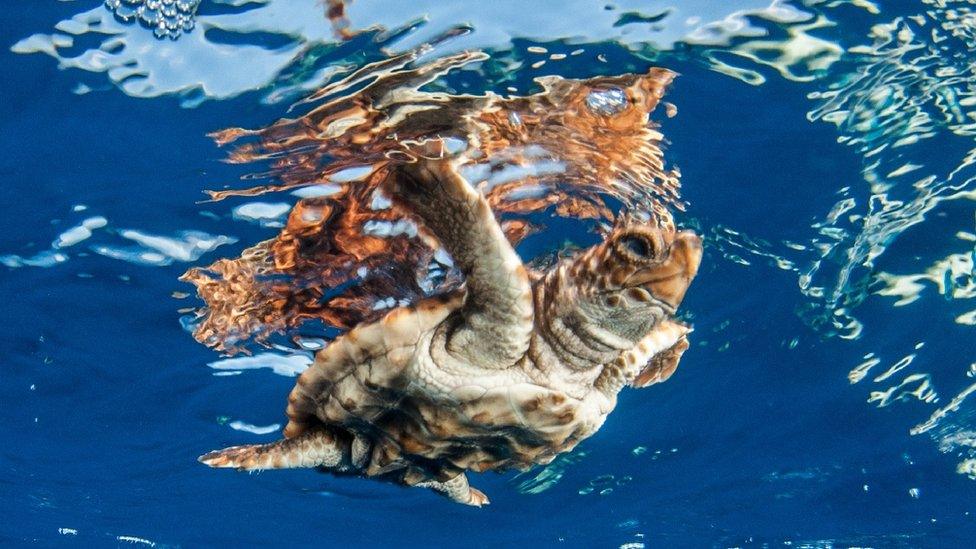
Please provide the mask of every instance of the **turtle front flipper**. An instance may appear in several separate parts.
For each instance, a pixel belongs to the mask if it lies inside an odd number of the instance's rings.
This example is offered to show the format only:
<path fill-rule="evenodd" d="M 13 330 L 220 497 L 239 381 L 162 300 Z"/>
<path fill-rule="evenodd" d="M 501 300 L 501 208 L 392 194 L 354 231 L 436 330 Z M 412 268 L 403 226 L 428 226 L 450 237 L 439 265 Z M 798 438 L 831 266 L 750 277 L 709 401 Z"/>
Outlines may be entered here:
<path fill-rule="evenodd" d="M 410 210 L 443 245 L 465 277 L 467 296 L 446 344 L 448 352 L 459 359 L 484 368 L 506 368 L 525 355 L 533 325 L 533 302 L 528 274 L 519 257 L 506 238 L 485 198 L 458 173 L 450 160 L 419 159 L 416 163 L 404 165 L 394 172 L 389 183 L 390 190 L 396 200 Z"/>
<path fill-rule="evenodd" d="M 323 428 L 317 428 L 305 432 L 298 436 L 280 440 L 267 444 L 236 446 L 208 453 L 198 458 L 200 462 L 215 468 L 234 468 L 244 471 L 274 469 L 323 467 L 335 470 L 344 470 L 350 466 L 350 444 L 342 438 Z"/>
<path fill-rule="evenodd" d="M 684 336 L 672 346 L 666 350 L 659 353 L 652 358 L 641 372 L 637 376 L 631 385 L 636 388 L 643 388 L 656 383 L 660 383 L 665 381 L 673 375 L 677 368 L 681 357 L 690 345 L 686 336 Z"/>

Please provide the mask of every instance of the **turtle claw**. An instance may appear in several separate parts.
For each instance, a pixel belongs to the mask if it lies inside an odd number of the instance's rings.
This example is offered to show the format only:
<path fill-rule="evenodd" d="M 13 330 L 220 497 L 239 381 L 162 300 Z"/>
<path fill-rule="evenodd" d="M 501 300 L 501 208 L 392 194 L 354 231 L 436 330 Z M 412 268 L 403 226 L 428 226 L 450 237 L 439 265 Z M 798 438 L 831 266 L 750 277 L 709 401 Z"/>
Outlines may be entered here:
<path fill-rule="evenodd" d="M 198 457 L 199 462 L 214 468 L 236 468 L 240 470 L 246 470 L 252 467 L 255 463 L 255 458 L 256 452 L 254 446 L 235 446 L 207 453 Z"/>

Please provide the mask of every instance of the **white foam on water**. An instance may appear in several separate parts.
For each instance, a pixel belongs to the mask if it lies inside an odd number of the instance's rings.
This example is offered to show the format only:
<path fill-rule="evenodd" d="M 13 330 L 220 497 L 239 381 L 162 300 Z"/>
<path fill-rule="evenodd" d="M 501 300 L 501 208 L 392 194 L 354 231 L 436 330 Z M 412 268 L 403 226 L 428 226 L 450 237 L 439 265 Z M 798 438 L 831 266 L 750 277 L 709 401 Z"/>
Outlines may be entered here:
<path fill-rule="evenodd" d="M 264 426 L 258 426 L 240 421 L 236 420 L 228 423 L 228 426 L 237 431 L 247 432 L 258 435 L 263 435 L 278 432 L 281 428 L 281 424 L 275 424 Z"/>
<path fill-rule="evenodd" d="M 315 185 L 299 188 L 291 191 L 291 195 L 301 198 L 306 198 L 325 197 L 333 195 L 342 190 L 341 186 L 337 184 L 325 184 L 321 185 Z"/>
<path fill-rule="evenodd" d="M 362 228 L 364 234 L 382 237 L 392 237 L 402 235 L 409 237 L 416 237 L 418 230 L 416 224 L 407 218 L 394 221 L 385 221 L 371 220 L 364 223 Z"/>
<path fill-rule="evenodd" d="M 232 215 L 234 219 L 255 223 L 268 227 L 283 227 L 283 221 L 293 205 L 285 203 L 251 202 L 234 207 L 232 211 Z"/>
<path fill-rule="evenodd" d="M 135 242 L 141 246 L 123 247 L 103 245 L 96 246 L 91 249 L 101 255 L 138 264 L 159 266 L 168 265 L 174 261 L 187 262 L 196 261 L 204 254 L 222 245 L 237 242 L 236 238 L 220 235 L 212 235 L 199 231 L 182 231 L 175 237 L 156 235 L 129 229 L 118 232 L 122 237 Z"/>
<path fill-rule="evenodd" d="M 237 371 L 268 368 L 275 374 L 289 377 L 296 377 L 304 371 L 313 361 L 311 354 L 299 353 L 284 355 L 273 353 L 260 353 L 253 356 L 247 356 L 227 358 L 208 363 L 209 367 L 216 370 L 229 371 Z"/>
<path fill-rule="evenodd" d="M 107 219 L 101 216 L 97 216 L 86 219 L 82 223 L 63 232 L 58 236 L 52 244 L 52 248 L 58 249 L 72 246 L 91 237 L 93 233 L 93 230 L 105 227 L 108 223 Z"/>
<path fill-rule="evenodd" d="M 116 540 L 120 542 L 132 544 L 138 544 L 147 545 L 151 547 L 155 547 L 156 543 L 150 540 L 143 538 L 132 536 L 124 535 L 116 536 Z"/>
<path fill-rule="evenodd" d="M 47 250 L 31 256 L 27 257 L 11 254 L 0 256 L 0 263 L 11 268 L 15 268 L 27 266 L 32 267 L 41 267 L 43 268 L 52 267 L 66 261 L 70 258 L 65 254 L 58 252 Z"/>

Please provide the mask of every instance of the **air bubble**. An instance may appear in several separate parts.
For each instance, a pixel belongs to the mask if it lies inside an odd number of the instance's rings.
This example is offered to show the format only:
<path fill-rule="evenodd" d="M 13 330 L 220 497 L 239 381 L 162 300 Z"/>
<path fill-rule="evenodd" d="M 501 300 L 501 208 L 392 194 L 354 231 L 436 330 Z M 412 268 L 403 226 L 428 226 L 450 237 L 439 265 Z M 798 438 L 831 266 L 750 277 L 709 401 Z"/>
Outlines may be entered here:
<path fill-rule="evenodd" d="M 152 30 L 156 38 L 165 38 L 176 39 L 184 32 L 190 31 L 195 25 L 194 19 L 201 0 L 105 0 L 104 4 L 107 9 L 113 13 L 118 20 L 124 23 L 131 23 L 136 20 L 143 26 Z"/>
<path fill-rule="evenodd" d="M 590 92 L 586 99 L 587 106 L 594 112 L 603 116 L 612 116 L 622 111 L 626 106 L 628 102 L 626 94 L 621 88 L 608 88 L 606 89 L 600 89 Z"/>

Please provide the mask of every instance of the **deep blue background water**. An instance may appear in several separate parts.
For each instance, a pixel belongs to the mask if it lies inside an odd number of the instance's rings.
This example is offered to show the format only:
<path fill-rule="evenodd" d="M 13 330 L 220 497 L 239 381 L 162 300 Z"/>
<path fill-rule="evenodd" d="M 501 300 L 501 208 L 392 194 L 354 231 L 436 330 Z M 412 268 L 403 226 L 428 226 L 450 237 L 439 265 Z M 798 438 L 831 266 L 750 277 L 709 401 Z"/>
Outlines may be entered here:
<path fill-rule="evenodd" d="M 847 373 L 869 350 L 902 357 L 923 340 L 928 348 L 955 350 L 959 356 L 922 352 L 913 367 L 931 372 L 972 361 L 972 327 L 931 320 L 943 316 L 947 301 L 932 291 L 907 310 L 870 300 L 857 310 L 866 327 L 860 340 L 846 341 L 812 328 L 796 313 L 805 303 L 794 274 L 755 260 L 749 267 L 731 261 L 718 243 L 707 247 L 703 267 L 684 304 L 695 324 L 694 345 L 669 383 L 625 393 L 603 430 L 582 445 L 559 483 L 539 495 L 519 493 L 514 475 L 483 474 L 471 480 L 493 500 L 487 509 L 467 509 L 421 491 L 298 470 L 244 475 L 207 469 L 195 457 L 214 447 L 275 438 L 230 430 L 219 416 L 261 425 L 279 422 L 291 379 L 261 369 L 218 378 L 206 364 L 218 358 L 181 328 L 173 292 L 191 291 L 176 279 L 189 265 L 143 266 L 84 252 L 87 242 L 71 249 L 71 260 L 50 268 L 1 268 L 0 315 L 4 347 L 0 381 L 0 545 L 112 545 L 129 535 L 165 546 L 279 545 L 492 546 L 526 543 L 543 546 L 614 547 L 634 541 L 656 546 L 803 545 L 968 547 L 976 534 L 973 481 L 955 472 L 957 456 L 940 452 L 930 438 L 908 436 L 908 428 L 929 416 L 932 408 L 912 401 L 880 409 L 865 403 L 866 390 L 848 382 Z M 91 242 L 128 227 L 168 236 L 189 228 L 238 238 L 194 263 L 230 256 L 275 231 L 229 220 L 232 203 L 200 204 L 202 190 L 235 182 L 248 168 L 220 163 L 224 155 L 204 134 L 230 125 L 259 126 L 284 115 L 283 105 L 262 105 L 256 92 L 186 110 L 173 98 L 140 99 L 111 90 L 83 95 L 70 93 L 77 81 L 46 57 L 15 55 L 8 45 L 79 11 L 76 3 L 38 2 L 0 12 L 0 99 L 1 252 L 28 256 L 45 248 L 60 232 L 95 214 L 110 220 Z M 682 75 L 667 97 L 680 108 L 677 118 L 663 121 L 668 161 L 681 166 L 689 219 L 703 227 L 727 226 L 767 238 L 801 241 L 812 232 L 810 225 L 836 202 L 836 189 L 861 180 L 862 160 L 838 143 L 835 128 L 806 121 L 810 102 L 794 82 L 773 78 L 752 87 L 678 56 L 664 62 Z M 887 262 L 911 261 L 917 246 L 950 248 L 921 231 L 888 253 Z M 972 205 L 948 204 L 946 217 L 972 218 Z M 957 376 L 945 384 L 942 405 L 966 383 Z M 614 476 L 588 495 L 579 492 L 605 474 Z M 633 60 L 638 71 L 653 63 Z"/>

